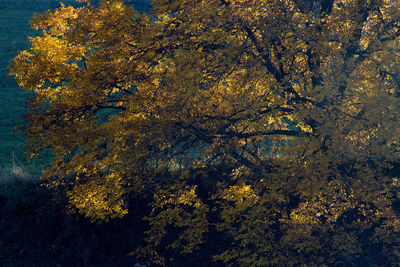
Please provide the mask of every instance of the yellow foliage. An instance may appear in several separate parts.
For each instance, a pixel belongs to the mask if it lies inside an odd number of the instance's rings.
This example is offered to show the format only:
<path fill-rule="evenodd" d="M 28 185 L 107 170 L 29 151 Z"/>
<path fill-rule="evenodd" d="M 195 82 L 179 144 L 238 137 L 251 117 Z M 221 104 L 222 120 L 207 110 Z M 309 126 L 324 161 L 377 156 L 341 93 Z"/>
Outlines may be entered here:
<path fill-rule="evenodd" d="M 344 227 L 372 232 L 390 245 L 387 233 L 397 231 L 399 218 L 391 203 L 398 190 L 392 179 L 400 158 L 400 86 L 400 48 L 399 6 L 393 1 L 326 1 L 330 6 L 310 6 L 311 2 L 292 0 L 217 0 L 203 1 L 181 0 L 154 0 L 152 10 L 147 14 L 140 14 L 127 2 L 120 0 L 102 0 L 98 5 L 87 4 L 78 8 L 63 5 L 59 8 L 34 17 L 31 25 L 42 34 L 30 39 L 31 47 L 14 58 L 9 70 L 20 86 L 32 92 L 25 115 L 27 124 L 21 127 L 27 139 L 30 157 L 49 152 L 54 158 L 42 177 L 68 192 L 71 210 L 76 210 L 95 221 L 121 217 L 127 214 L 126 201 L 133 196 L 145 199 L 152 210 L 145 219 L 148 224 L 144 246 L 134 254 L 149 259 L 150 264 L 174 265 L 174 259 L 202 250 L 209 230 L 223 239 L 225 248 L 217 248 L 215 260 L 219 263 L 244 266 L 321 264 L 328 258 L 330 265 L 335 265 L 340 250 L 358 255 L 357 231 L 347 232 Z M 327 256 L 326 247 L 339 249 Z M 339 244 L 342 237 L 349 245 Z"/>

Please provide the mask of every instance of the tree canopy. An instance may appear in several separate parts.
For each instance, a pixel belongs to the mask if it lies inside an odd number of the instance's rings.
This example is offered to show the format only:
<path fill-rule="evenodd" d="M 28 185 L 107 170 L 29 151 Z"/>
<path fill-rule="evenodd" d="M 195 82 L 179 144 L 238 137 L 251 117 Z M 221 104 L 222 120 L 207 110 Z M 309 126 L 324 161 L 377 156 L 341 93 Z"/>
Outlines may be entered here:
<path fill-rule="evenodd" d="M 152 0 L 152 10 L 147 14 L 140 14 L 128 3 L 118 0 L 105 0 L 95 6 L 84 0 L 87 5 L 77 8 L 62 5 L 59 9 L 34 16 L 32 26 L 42 32 L 42 36 L 31 38 L 31 50 L 21 52 L 13 61 L 10 71 L 21 87 L 33 92 L 27 108 L 24 132 L 29 142 L 28 149 L 31 158 L 49 150 L 54 156 L 50 166 L 41 177 L 67 192 L 71 208 L 95 221 L 106 221 L 128 214 L 131 199 L 141 199 L 148 208 L 148 215 L 143 217 L 148 229 L 141 246 L 132 248 L 131 254 L 152 264 L 168 265 L 181 261 L 192 262 L 201 257 L 218 264 L 248 266 L 318 264 L 395 263 L 399 261 L 400 201 L 399 189 L 400 115 L 400 3 L 389 0 L 348 0 L 326 1 L 270 0 Z"/>

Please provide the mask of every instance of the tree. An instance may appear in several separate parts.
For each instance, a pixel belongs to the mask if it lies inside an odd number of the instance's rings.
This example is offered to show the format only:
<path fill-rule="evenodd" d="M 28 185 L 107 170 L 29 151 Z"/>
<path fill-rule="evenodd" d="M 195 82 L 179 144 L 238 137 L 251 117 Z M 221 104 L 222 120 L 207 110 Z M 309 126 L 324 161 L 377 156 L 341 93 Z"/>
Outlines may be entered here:
<path fill-rule="evenodd" d="M 35 17 L 32 21 L 33 28 L 42 30 L 42 36 L 31 38 L 32 49 L 20 53 L 13 61 L 11 71 L 21 86 L 33 92 L 26 115 L 27 124 L 23 129 L 28 139 L 31 157 L 50 150 L 54 158 L 51 167 L 42 176 L 68 191 L 71 207 L 95 221 L 121 217 L 128 212 L 129 199 L 139 197 L 148 202 L 151 211 L 145 219 L 149 226 L 143 247 L 133 249 L 133 254 L 147 259 L 154 264 L 166 264 L 204 254 L 212 260 L 230 265 L 321 264 L 397 262 L 399 253 L 396 247 L 400 222 L 395 203 L 398 199 L 399 119 L 399 7 L 397 1 L 381 0 L 317 1 L 311 6 L 302 1 L 280 0 L 173 0 L 154 0 L 152 13 L 140 14 L 120 0 L 105 0 L 97 6 L 88 5 L 78 8 L 65 6 Z"/>

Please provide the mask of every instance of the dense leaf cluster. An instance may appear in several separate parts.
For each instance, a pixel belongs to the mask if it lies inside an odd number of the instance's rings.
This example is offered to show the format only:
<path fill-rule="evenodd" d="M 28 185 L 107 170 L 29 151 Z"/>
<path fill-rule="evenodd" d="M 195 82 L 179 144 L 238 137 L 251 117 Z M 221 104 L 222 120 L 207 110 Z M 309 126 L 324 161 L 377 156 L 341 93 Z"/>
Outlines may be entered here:
<path fill-rule="evenodd" d="M 132 255 L 151 264 L 169 265 L 193 261 L 200 256 L 216 264 L 248 266 L 312 264 L 316 265 L 394 263 L 399 261 L 399 195 L 398 169 L 400 133 L 399 112 L 400 6 L 396 0 L 368 0 L 308 1 L 282 0 L 153 0 L 150 14 L 140 14 L 121 0 L 106 0 L 95 6 L 90 4 L 77 8 L 65 6 L 35 17 L 32 22 L 34 28 L 42 30 L 42 36 L 31 39 L 32 49 L 20 53 L 14 60 L 11 69 L 20 86 L 33 92 L 26 115 L 28 124 L 24 128 L 31 157 L 50 150 L 55 158 L 42 177 L 68 192 L 70 208 L 96 221 L 105 221 L 127 215 L 131 199 L 142 199 L 150 212 L 143 218 L 148 228 L 140 246 L 132 247 Z"/>

